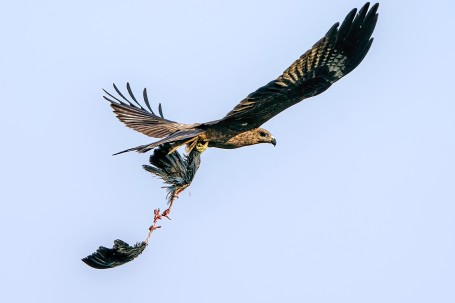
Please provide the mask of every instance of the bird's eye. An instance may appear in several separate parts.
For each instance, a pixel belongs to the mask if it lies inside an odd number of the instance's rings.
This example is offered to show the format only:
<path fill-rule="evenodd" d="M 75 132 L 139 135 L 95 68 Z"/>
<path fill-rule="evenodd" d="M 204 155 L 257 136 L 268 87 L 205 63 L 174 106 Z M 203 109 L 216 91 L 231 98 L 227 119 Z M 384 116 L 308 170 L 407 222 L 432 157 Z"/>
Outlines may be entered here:
<path fill-rule="evenodd" d="M 268 135 L 264 132 L 260 132 L 259 134 L 261 137 L 265 137 Z"/>

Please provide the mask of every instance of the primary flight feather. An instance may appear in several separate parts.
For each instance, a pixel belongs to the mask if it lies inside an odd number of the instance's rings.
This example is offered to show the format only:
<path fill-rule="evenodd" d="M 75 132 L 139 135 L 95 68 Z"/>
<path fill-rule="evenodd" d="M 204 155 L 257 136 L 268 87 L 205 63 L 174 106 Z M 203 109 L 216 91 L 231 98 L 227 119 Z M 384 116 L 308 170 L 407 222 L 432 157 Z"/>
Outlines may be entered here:
<path fill-rule="evenodd" d="M 250 94 L 237 105 L 224 117 L 218 120 L 204 123 L 184 124 L 165 119 L 160 104 L 158 116 L 153 111 L 149 102 L 146 89 L 143 93 L 143 98 L 146 108 L 137 101 L 128 83 L 127 89 L 130 99 L 126 98 L 114 84 L 118 98 L 106 91 L 104 98 L 110 102 L 114 112 L 120 121 L 129 127 L 148 136 L 162 139 L 152 143 L 132 148 L 121 152 L 135 151 L 143 153 L 165 144 L 172 146 L 170 152 L 185 144 L 188 152 L 195 149 L 201 152 L 207 147 L 213 147 L 229 149 L 262 143 L 276 144 L 276 140 L 270 132 L 260 127 L 265 122 L 286 109 L 307 98 L 320 94 L 326 90 L 334 83 L 357 67 L 362 61 L 368 52 L 373 41 L 372 35 L 378 18 L 378 2 L 369 9 L 370 3 L 366 3 L 358 12 L 355 8 L 348 14 L 342 24 L 335 23 L 322 38 L 298 59 L 277 78 Z"/>

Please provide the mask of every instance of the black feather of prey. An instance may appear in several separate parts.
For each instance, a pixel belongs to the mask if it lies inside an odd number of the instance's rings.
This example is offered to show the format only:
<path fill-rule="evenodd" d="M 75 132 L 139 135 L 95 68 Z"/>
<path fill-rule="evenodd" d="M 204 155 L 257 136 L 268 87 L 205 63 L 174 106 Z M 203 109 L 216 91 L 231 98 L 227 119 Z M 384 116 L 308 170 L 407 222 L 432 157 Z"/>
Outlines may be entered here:
<path fill-rule="evenodd" d="M 90 255 L 82 259 L 82 261 L 92 268 L 100 269 L 104 269 L 113 268 L 122 265 L 131 261 L 139 256 L 144 250 L 147 246 L 147 243 L 143 242 L 140 242 L 131 247 L 128 243 L 118 239 L 114 241 L 114 248 L 108 248 L 100 246 L 97 251 Z"/>
<path fill-rule="evenodd" d="M 165 187 L 167 191 L 167 199 L 169 203 L 181 192 L 190 185 L 200 165 L 200 155 L 202 154 L 195 149 L 187 155 L 181 155 L 177 150 L 169 154 L 169 152 L 172 147 L 169 143 L 162 146 L 158 147 L 150 157 L 150 165 L 143 165 L 144 169 L 150 172 L 164 181 L 167 185 Z M 114 241 L 114 246 L 111 248 L 100 246 L 97 251 L 81 260 L 92 268 L 101 269 L 113 268 L 127 263 L 135 259 L 144 251 L 147 246 L 147 241 L 139 242 L 132 246 L 121 240 L 118 239 Z"/>
<path fill-rule="evenodd" d="M 162 179 L 167 186 L 165 186 L 168 192 L 167 197 L 169 203 L 173 197 L 190 185 L 200 165 L 201 161 L 200 157 L 201 153 L 194 149 L 187 155 L 182 155 L 177 151 L 167 154 L 172 147 L 170 144 L 164 144 L 155 149 L 149 160 L 150 165 L 143 165 L 143 168 L 147 171 Z"/>

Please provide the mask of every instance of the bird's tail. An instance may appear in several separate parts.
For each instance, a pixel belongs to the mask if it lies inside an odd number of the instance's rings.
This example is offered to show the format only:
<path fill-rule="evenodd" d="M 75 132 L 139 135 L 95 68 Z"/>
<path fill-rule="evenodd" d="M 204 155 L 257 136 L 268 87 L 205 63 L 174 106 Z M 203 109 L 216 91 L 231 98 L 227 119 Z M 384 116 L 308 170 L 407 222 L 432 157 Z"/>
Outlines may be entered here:
<path fill-rule="evenodd" d="M 171 153 L 179 147 L 183 145 L 197 140 L 198 136 L 206 131 L 199 129 L 193 129 L 191 130 L 186 130 L 178 131 L 158 141 L 154 142 L 150 144 L 143 145 L 128 149 L 114 154 L 115 155 L 121 154 L 126 152 L 135 151 L 140 153 L 144 153 L 164 144 L 170 144 L 174 147 L 168 152 Z"/>

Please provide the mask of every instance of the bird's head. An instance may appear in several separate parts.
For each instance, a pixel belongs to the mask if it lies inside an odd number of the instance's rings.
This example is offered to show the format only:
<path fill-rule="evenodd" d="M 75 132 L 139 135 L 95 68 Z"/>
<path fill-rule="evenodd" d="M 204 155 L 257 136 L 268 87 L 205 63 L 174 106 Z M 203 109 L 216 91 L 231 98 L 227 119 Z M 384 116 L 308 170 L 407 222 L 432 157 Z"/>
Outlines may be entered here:
<path fill-rule="evenodd" d="M 258 143 L 270 143 L 276 146 L 276 140 L 274 136 L 268 131 L 262 128 L 258 128 L 253 131 L 254 133 L 254 138 L 257 144 Z"/>
<path fill-rule="evenodd" d="M 236 148 L 253 145 L 261 143 L 270 143 L 276 146 L 276 140 L 270 132 L 266 130 L 261 128 L 246 131 L 238 134 L 228 140 L 225 144 L 229 148 Z"/>

